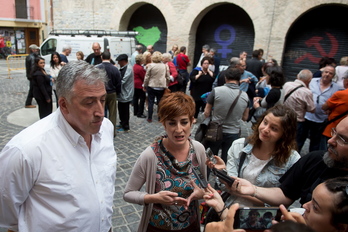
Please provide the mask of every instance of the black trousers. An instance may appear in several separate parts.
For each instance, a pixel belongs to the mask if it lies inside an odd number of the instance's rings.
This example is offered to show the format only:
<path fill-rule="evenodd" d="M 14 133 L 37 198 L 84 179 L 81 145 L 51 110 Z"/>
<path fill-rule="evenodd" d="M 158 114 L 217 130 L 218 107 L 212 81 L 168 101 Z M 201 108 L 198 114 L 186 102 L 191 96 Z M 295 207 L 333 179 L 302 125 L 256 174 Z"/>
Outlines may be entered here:
<path fill-rule="evenodd" d="M 135 88 L 134 90 L 133 103 L 133 108 L 134 114 L 135 116 L 139 116 L 143 115 L 144 111 L 144 107 L 146 96 L 145 91 L 144 93 L 143 89 L 139 89 Z"/>
<path fill-rule="evenodd" d="M 52 98 L 50 103 L 49 103 L 45 100 L 36 99 L 35 97 L 36 102 L 38 103 L 38 107 L 39 115 L 40 119 L 41 119 L 47 116 L 52 113 L 53 107 L 52 102 Z"/>
<path fill-rule="evenodd" d="M 120 124 L 124 130 L 128 130 L 130 129 L 129 125 L 130 113 L 129 114 L 130 106 L 130 102 L 118 102 L 118 110 L 119 114 Z"/>
<path fill-rule="evenodd" d="M 34 98 L 33 93 L 33 81 L 31 80 L 29 80 L 29 89 L 25 104 L 25 106 L 32 105 L 32 99 Z"/>

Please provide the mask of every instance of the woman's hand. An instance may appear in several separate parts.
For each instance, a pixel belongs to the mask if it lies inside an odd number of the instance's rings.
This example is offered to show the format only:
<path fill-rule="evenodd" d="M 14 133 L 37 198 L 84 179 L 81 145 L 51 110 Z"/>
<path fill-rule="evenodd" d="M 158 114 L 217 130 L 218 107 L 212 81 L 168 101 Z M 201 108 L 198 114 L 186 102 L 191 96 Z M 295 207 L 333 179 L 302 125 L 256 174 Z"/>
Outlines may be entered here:
<path fill-rule="evenodd" d="M 161 191 L 155 194 L 149 194 L 145 195 L 145 197 L 144 202 L 148 204 L 151 203 L 155 203 L 167 205 L 186 205 L 187 201 L 185 198 L 179 197 L 178 198 L 178 193 L 173 192 L 169 191 Z"/>
<path fill-rule="evenodd" d="M 293 221 L 299 223 L 306 224 L 305 220 L 301 214 L 294 212 L 289 212 L 285 206 L 284 205 L 280 205 L 279 207 L 282 214 L 281 219 L 282 220 L 288 220 Z M 272 224 L 276 223 L 278 222 L 272 222 Z"/>
<path fill-rule="evenodd" d="M 216 161 L 215 165 L 210 159 L 208 159 L 206 160 L 206 164 L 210 169 L 215 168 L 221 170 L 225 169 L 226 167 L 226 166 L 223 160 L 218 156 L 214 156 L 214 157 Z"/>
<path fill-rule="evenodd" d="M 184 208 L 187 208 L 190 204 L 191 202 L 195 200 L 202 199 L 204 195 L 204 190 L 198 187 L 192 179 L 190 182 L 191 184 L 194 188 L 193 192 L 191 194 L 187 199 L 186 207 Z"/>
<path fill-rule="evenodd" d="M 213 188 L 212 188 L 210 184 L 208 184 L 208 186 L 205 190 L 203 198 L 207 204 L 209 206 L 214 208 L 214 210 L 218 212 L 222 210 L 224 206 L 224 203 L 219 193 Z"/>
<path fill-rule="evenodd" d="M 254 97 L 253 100 L 253 106 L 255 109 L 259 107 L 260 107 L 260 101 L 263 99 L 259 97 Z"/>
<path fill-rule="evenodd" d="M 51 102 L 51 99 L 47 99 L 46 102 L 49 103 Z"/>
<path fill-rule="evenodd" d="M 199 71 L 197 75 L 196 74 L 195 79 L 197 79 L 201 76 L 203 72 L 201 71 Z"/>
<path fill-rule="evenodd" d="M 237 203 L 238 204 L 233 204 L 229 209 L 227 215 L 226 220 L 218 222 L 213 222 L 209 223 L 206 225 L 205 232 L 245 232 L 245 230 L 241 229 L 233 229 L 234 220 L 235 214 L 238 208 L 239 208 L 239 204 Z"/>
<path fill-rule="evenodd" d="M 208 70 L 208 74 L 212 77 L 213 77 L 213 73 L 209 68 Z"/>

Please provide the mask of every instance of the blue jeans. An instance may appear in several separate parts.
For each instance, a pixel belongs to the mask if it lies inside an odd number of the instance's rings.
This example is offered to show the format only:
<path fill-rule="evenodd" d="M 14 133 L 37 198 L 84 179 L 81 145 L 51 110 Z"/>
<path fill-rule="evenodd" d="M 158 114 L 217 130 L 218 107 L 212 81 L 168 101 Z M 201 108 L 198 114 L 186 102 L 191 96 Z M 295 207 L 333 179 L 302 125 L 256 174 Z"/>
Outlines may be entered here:
<path fill-rule="evenodd" d="M 232 144 L 234 140 L 238 139 L 240 136 L 240 134 L 235 134 L 223 133 L 223 138 L 221 141 L 217 142 L 207 142 L 206 147 L 210 147 L 214 155 L 218 155 L 218 152 L 221 147 L 222 152 L 221 153 L 221 157 L 224 161 L 226 165 L 227 163 L 227 153 Z"/>

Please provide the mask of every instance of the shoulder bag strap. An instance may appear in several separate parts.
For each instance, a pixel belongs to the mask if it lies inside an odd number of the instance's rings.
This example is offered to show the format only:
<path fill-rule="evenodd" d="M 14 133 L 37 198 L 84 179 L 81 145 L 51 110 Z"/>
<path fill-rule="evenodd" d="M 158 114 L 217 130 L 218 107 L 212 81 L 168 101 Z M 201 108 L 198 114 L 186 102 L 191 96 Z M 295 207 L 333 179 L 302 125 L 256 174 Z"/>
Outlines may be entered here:
<path fill-rule="evenodd" d="M 327 124 L 329 124 L 339 119 L 347 114 L 348 114 L 348 111 L 347 111 L 343 113 L 330 120 L 329 120 Z"/>
<path fill-rule="evenodd" d="M 241 153 L 240 160 L 238 168 L 238 177 L 240 177 L 240 174 L 242 166 L 245 160 L 247 154 L 246 153 L 242 151 Z M 248 144 L 248 140 L 246 137 L 245 139 L 243 148 Z"/>
<path fill-rule="evenodd" d="M 228 112 L 225 117 L 226 119 L 232 111 L 236 104 L 242 92 L 243 91 L 239 90 L 239 94 L 238 95 L 231 106 Z"/>
<path fill-rule="evenodd" d="M 298 89 L 305 86 L 302 85 L 300 85 L 298 86 L 291 91 L 284 97 L 284 101 L 282 102 L 285 102 L 290 95 Z"/>

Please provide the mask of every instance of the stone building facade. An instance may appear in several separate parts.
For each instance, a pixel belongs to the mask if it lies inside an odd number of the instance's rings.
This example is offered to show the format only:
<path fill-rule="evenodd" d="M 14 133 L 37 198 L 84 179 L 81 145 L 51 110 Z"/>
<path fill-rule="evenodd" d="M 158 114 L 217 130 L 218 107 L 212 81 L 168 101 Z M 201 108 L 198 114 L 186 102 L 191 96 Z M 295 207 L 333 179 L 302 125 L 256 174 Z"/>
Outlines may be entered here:
<path fill-rule="evenodd" d="M 288 75 L 292 75 L 300 69 L 307 67 L 316 70 L 318 58 L 326 55 L 331 56 L 339 60 L 342 55 L 348 55 L 348 35 L 342 21 L 344 16 L 348 11 L 348 2 L 344 0 L 294 0 L 290 1 L 278 0 L 233 0 L 229 1 L 207 0 L 155 0 L 147 1 L 131 0 L 123 1 L 117 0 L 111 1 L 101 0 L 97 1 L 89 0 L 52 0 L 53 20 L 54 29 L 89 29 L 112 30 L 130 30 L 143 23 L 143 29 L 155 23 L 160 28 L 161 34 L 157 48 L 162 52 L 170 50 L 171 46 L 175 44 L 187 46 L 187 53 L 194 62 L 200 53 L 201 45 L 212 43 L 214 48 L 221 52 L 220 56 L 224 56 L 222 63 L 227 63 L 229 58 L 238 55 L 241 50 L 246 50 L 250 55 L 253 49 L 264 48 L 264 59 L 273 58 L 288 69 Z M 217 21 L 221 24 L 211 28 Z M 336 25 L 333 30 L 330 25 Z M 154 32 L 151 36 L 156 37 Z M 234 47 L 238 41 L 239 45 Z M 205 38 L 210 36 L 210 40 Z"/>

